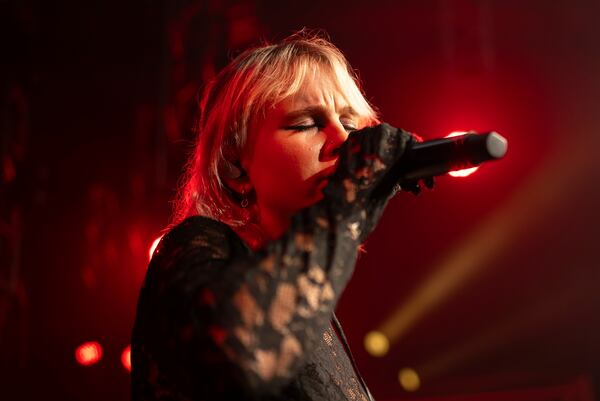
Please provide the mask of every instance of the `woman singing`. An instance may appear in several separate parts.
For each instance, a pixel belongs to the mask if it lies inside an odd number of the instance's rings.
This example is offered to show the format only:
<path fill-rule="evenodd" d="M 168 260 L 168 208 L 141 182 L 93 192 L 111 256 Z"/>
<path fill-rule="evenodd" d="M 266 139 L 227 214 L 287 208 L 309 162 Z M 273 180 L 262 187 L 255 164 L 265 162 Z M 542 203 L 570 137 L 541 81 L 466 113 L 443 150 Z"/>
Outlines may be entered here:
<path fill-rule="evenodd" d="M 353 73 L 341 52 L 325 39 L 296 35 L 281 43 L 248 50 L 232 61 L 206 89 L 202 99 L 197 141 L 178 200 L 173 228 L 164 236 L 153 257 L 140 295 L 132 342 L 132 380 L 134 400 L 372 400 L 358 372 L 333 310 L 355 267 L 358 247 L 375 227 L 389 198 L 397 191 L 402 154 L 415 140 L 410 134 L 379 122 L 375 112 L 365 99 Z"/>

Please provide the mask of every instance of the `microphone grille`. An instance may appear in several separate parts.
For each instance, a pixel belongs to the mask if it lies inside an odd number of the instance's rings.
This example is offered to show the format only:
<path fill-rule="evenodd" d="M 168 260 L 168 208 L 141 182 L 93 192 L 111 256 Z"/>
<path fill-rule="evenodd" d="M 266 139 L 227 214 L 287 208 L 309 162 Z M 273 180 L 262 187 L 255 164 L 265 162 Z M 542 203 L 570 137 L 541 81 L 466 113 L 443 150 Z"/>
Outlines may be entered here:
<path fill-rule="evenodd" d="M 486 146 L 487 150 L 491 157 L 497 159 L 502 158 L 506 154 L 507 150 L 507 140 L 502 136 L 496 132 L 490 132 L 486 139 Z"/>

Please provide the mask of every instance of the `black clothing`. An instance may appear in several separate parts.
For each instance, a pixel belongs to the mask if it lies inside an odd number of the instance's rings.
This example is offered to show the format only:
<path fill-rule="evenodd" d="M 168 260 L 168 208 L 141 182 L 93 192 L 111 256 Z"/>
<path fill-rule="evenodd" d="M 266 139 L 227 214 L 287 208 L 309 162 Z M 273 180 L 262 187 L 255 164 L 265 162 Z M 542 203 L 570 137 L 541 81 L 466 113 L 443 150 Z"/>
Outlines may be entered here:
<path fill-rule="evenodd" d="M 375 226 L 388 200 L 395 191 L 401 167 L 400 158 L 413 139 L 408 133 L 385 124 L 352 133 L 340 149 L 338 167 L 324 190 L 324 199 L 294 216 L 287 232 L 280 238 L 265 245 L 261 250 L 253 251 L 226 224 L 201 216 L 188 218 L 164 236 L 152 259 L 140 296 L 132 342 L 132 392 L 134 400 L 355 400 L 368 401 L 369 397 L 331 323 L 336 303 L 354 269 L 358 247 Z"/>

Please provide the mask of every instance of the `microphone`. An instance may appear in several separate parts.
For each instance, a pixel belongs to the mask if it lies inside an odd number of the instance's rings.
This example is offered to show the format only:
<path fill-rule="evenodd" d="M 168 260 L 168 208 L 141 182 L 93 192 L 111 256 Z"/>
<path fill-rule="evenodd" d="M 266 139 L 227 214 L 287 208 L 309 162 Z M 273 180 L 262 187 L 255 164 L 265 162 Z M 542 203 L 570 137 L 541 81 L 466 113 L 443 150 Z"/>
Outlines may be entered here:
<path fill-rule="evenodd" d="M 501 159 L 507 151 L 507 140 L 495 131 L 480 134 L 471 132 L 458 136 L 415 143 L 405 156 L 402 177 L 406 180 L 417 180 L 429 178 L 452 171 L 474 167 L 486 161 Z"/>

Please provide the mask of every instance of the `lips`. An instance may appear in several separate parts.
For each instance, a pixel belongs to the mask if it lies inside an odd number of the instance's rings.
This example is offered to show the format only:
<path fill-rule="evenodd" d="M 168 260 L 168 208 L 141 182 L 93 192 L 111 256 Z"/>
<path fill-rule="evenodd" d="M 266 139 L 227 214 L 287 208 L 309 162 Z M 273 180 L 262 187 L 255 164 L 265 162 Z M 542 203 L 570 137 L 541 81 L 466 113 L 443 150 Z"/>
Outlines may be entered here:
<path fill-rule="evenodd" d="M 336 165 L 332 165 L 332 166 L 326 168 L 322 170 L 317 174 L 315 176 L 317 188 L 317 189 L 320 193 L 328 184 L 332 175 L 333 175 L 335 171 L 337 166 Z"/>
<path fill-rule="evenodd" d="M 329 179 L 334 173 L 337 167 L 337 163 L 333 165 L 324 169 L 317 174 L 316 177 L 318 180 Z"/>

